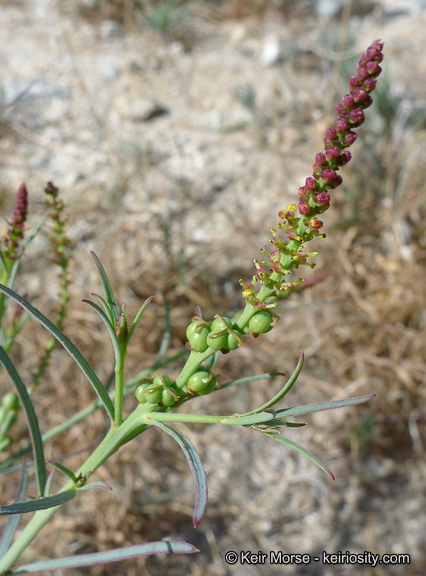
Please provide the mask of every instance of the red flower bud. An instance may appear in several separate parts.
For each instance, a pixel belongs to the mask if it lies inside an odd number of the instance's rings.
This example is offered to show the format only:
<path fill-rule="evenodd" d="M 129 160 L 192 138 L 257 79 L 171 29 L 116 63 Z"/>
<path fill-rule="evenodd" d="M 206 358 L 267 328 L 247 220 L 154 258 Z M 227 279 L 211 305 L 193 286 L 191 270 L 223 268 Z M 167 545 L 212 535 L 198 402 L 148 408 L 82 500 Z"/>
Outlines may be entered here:
<path fill-rule="evenodd" d="M 303 198 L 308 196 L 308 189 L 307 191 L 306 187 L 300 187 L 298 190 L 298 194 Z"/>
<path fill-rule="evenodd" d="M 317 218 L 315 217 L 309 221 L 309 228 L 312 230 L 318 230 L 323 226 L 323 222 Z"/>
<path fill-rule="evenodd" d="M 327 164 L 327 160 L 325 154 L 321 153 L 317 153 L 316 156 L 315 160 L 316 164 L 320 166 L 324 166 Z"/>
<path fill-rule="evenodd" d="M 348 131 L 350 128 L 350 126 L 348 120 L 345 118 L 338 118 L 335 123 L 335 126 L 338 133 L 340 133 Z"/>
<path fill-rule="evenodd" d="M 350 108 L 354 106 L 354 97 L 351 95 L 345 95 L 342 101 L 345 108 Z"/>
<path fill-rule="evenodd" d="M 351 159 L 352 158 L 352 154 L 348 151 L 347 150 L 343 152 L 342 152 L 339 159 L 339 166 L 343 166 L 347 164 Z"/>
<path fill-rule="evenodd" d="M 363 62 L 357 70 L 357 72 L 356 77 L 359 83 L 360 84 L 366 80 L 370 75 L 364 63 L 363 65 Z"/>
<path fill-rule="evenodd" d="M 336 107 L 336 113 L 340 116 L 345 114 L 346 112 L 344 105 L 342 103 L 338 103 Z"/>
<path fill-rule="evenodd" d="M 340 141 L 343 146 L 348 147 L 352 145 L 355 141 L 357 139 L 357 135 L 356 133 L 351 131 L 340 138 Z"/>
<path fill-rule="evenodd" d="M 359 126 L 365 121 L 365 117 L 363 112 L 360 108 L 356 108 L 351 110 L 350 110 L 348 114 L 348 119 L 351 125 L 355 127 Z"/>
<path fill-rule="evenodd" d="M 363 102 L 366 98 L 368 96 L 366 91 L 362 88 L 360 87 L 356 87 L 352 92 L 353 99 L 355 103 Z"/>
<path fill-rule="evenodd" d="M 335 140 L 337 137 L 337 132 L 335 128 L 329 128 L 326 130 L 326 134 L 325 136 L 327 140 Z"/>
<path fill-rule="evenodd" d="M 336 179 L 337 175 L 335 171 L 331 169 L 328 168 L 323 170 L 322 178 L 326 184 L 327 183 L 334 181 Z"/>
<path fill-rule="evenodd" d="M 360 82 L 356 76 L 354 76 L 349 79 L 349 86 L 351 90 L 354 88 L 359 86 Z"/>
<path fill-rule="evenodd" d="M 305 215 L 309 215 L 311 211 L 311 208 L 307 199 L 303 199 L 303 197 L 299 202 L 299 210 L 300 214 Z"/>
<path fill-rule="evenodd" d="M 319 204 L 320 205 L 328 205 L 330 202 L 330 196 L 329 194 L 325 192 L 320 192 L 315 198 L 315 203 Z"/>
<path fill-rule="evenodd" d="M 328 147 L 326 151 L 326 155 L 329 161 L 336 161 L 339 159 L 341 151 L 338 147 Z"/>
<path fill-rule="evenodd" d="M 364 110 L 365 109 L 369 107 L 370 107 L 373 102 L 373 100 L 371 96 L 367 95 L 366 99 L 361 103 L 359 105 L 360 108 Z"/>
<path fill-rule="evenodd" d="M 367 70 L 369 75 L 375 77 L 379 75 L 381 73 L 382 69 L 377 62 L 369 62 L 366 64 L 366 68 Z"/>
<path fill-rule="evenodd" d="M 376 78 L 372 77 L 368 77 L 362 84 L 362 86 L 365 90 L 368 93 L 374 90 L 376 86 L 377 81 Z"/>
<path fill-rule="evenodd" d="M 305 182 L 305 185 L 307 189 L 312 191 L 316 190 L 317 186 L 317 182 L 314 178 L 310 177 L 308 177 Z"/>

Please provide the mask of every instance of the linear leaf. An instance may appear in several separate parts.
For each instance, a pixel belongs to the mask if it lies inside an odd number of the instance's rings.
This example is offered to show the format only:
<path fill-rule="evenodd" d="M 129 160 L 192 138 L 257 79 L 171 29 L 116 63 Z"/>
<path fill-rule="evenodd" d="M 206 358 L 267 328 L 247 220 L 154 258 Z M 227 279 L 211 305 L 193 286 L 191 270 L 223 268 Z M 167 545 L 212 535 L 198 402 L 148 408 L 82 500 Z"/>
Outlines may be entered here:
<path fill-rule="evenodd" d="M 33 454 L 36 465 L 36 473 L 39 496 L 43 496 L 46 482 L 46 468 L 44 454 L 43 443 L 36 414 L 28 392 L 26 387 L 19 375 L 16 369 L 3 347 L 0 347 L 0 361 L 3 365 L 15 387 L 18 395 L 26 418 L 30 436 L 33 449 Z"/>
<path fill-rule="evenodd" d="M 69 478 L 75 483 L 77 479 L 76 478 L 75 474 L 69 469 L 63 465 L 58 462 L 54 461 L 49 461 L 49 464 L 61 472 Z"/>
<path fill-rule="evenodd" d="M 110 321 L 111 325 L 113 325 L 113 320 L 112 316 L 111 311 L 106 301 L 99 295 L 95 293 L 90 293 L 89 296 L 95 298 L 101 305 L 104 310 Z"/>
<path fill-rule="evenodd" d="M 375 394 L 371 394 L 362 396 L 345 399 L 305 405 L 279 410 L 276 411 L 276 418 L 280 418 L 290 416 L 295 416 L 335 409 L 358 404 L 365 402 L 375 397 Z"/>
<path fill-rule="evenodd" d="M 273 412 L 263 412 L 259 413 L 246 415 L 237 415 L 222 417 L 219 422 L 219 424 L 224 425 L 249 425 L 261 423 L 269 421 L 276 417 Z"/>
<path fill-rule="evenodd" d="M 112 420 L 114 420 L 114 408 L 111 399 L 94 371 L 90 365 L 78 349 L 68 337 L 61 331 L 46 317 L 42 313 L 23 298 L 11 290 L 0 284 L 0 292 L 4 293 L 10 297 L 35 318 L 57 339 L 74 360 L 88 379 L 95 390 Z"/>
<path fill-rule="evenodd" d="M 8 519 L 0 540 L 0 559 L 4 556 L 11 544 L 15 533 L 18 527 L 21 518 L 21 514 L 10 516 Z M 21 502 L 24 498 L 20 495 L 26 492 L 28 476 L 27 469 L 27 464 L 24 462 L 22 465 L 22 472 L 20 482 L 17 493 L 16 502 Z"/>
<path fill-rule="evenodd" d="M 116 362 L 119 363 L 121 359 L 121 353 L 116 334 L 114 328 L 111 323 L 108 317 L 104 312 L 99 305 L 87 299 L 83 299 L 82 301 L 92 307 L 98 314 L 104 323 L 110 335 L 114 350 Z"/>
<path fill-rule="evenodd" d="M 193 476 L 196 494 L 195 497 L 195 504 L 193 516 L 193 521 L 194 527 L 197 527 L 203 516 L 206 508 L 208 494 L 206 476 L 201 460 L 192 443 L 179 433 L 162 422 L 154 421 L 151 423 L 158 427 L 175 439 L 182 449 L 184 453 Z"/>
<path fill-rule="evenodd" d="M 259 375 L 246 377 L 239 379 L 233 381 L 220 386 L 220 390 L 234 386 L 250 382 L 255 381 L 266 379 L 270 379 L 274 378 L 278 376 L 286 376 L 282 373 L 265 373 Z"/>
<path fill-rule="evenodd" d="M 115 549 L 103 552 L 86 554 L 38 562 L 21 566 L 15 570 L 11 572 L 11 575 L 36 572 L 43 570 L 53 570 L 80 567 L 119 561 L 126 559 L 134 558 L 156 554 L 165 554 L 172 553 L 179 554 L 194 553 L 200 551 L 189 543 L 176 541 L 159 541 Z"/>
<path fill-rule="evenodd" d="M 143 313 L 148 305 L 154 298 L 154 296 L 149 296 L 144 302 L 140 308 L 134 319 L 131 327 L 128 334 L 127 338 L 127 342 L 129 342 L 141 318 Z"/>
<path fill-rule="evenodd" d="M 3 506 L 0 507 L 0 515 L 9 515 L 27 513 L 50 508 L 66 503 L 75 497 L 76 492 L 72 490 L 61 492 L 55 495 L 23 502 L 19 502 Z"/>
<path fill-rule="evenodd" d="M 291 440 L 282 436 L 274 434 L 266 434 L 271 437 L 272 437 L 276 440 L 292 448 L 300 453 L 306 457 L 331 477 L 333 481 L 335 481 L 335 477 L 331 470 L 326 466 L 315 456 L 303 447 Z"/>
<path fill-rule="evenodd" d="M 270 400 L 255 410 L 251 411 L 246 415 L 255 414 L 272 407 L 288 393 L 298 378 L 302 369 L 304 360 L 304 356 L 303 352 L 302 352 L 295 370 L 292 375 L 280 391 Z"/>
<path fill-rule="evenodd" d="M 85 485 L 79 488 L 78 489 L 79 493 L 81 491 L 93 489 L 101 488 L 109 490 L 113 490 L 111 486 L 102 481 L 96 481 Z"/>
<path fill-rule="evenodd" d="M 100 277 L 106 299 L 112 315 L 113 321 L 113 325 L 115 326 L 117 322 L 118 316 L 118 309 L 116 300 L 111 286 L 105 271 L 100 261 L 94 252 L 90 252 L 93 258 Z"/>

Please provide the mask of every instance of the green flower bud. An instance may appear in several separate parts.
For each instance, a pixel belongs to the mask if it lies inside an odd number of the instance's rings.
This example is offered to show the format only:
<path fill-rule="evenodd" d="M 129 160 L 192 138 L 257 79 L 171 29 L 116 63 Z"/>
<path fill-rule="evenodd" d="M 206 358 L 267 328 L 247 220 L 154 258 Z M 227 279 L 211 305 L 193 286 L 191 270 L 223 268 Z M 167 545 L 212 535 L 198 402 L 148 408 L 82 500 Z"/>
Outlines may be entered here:
<path fill-rule="evenodd" d="M 228 335 L 226 332 L 222 333 L 219 331 L 217 332 L 211 332 L 207 340 L 208 346 L 213 350 L 218 351 L 224 349 L 227 345 Z"/>
<path fill-rule="evenodd" d="M 12 392 L 11 392 L 4 395 L 2 401 L 2 406 L 7 410 L 13 410 L 15 411 L 20 409 L 20 402 L 18 397 L 16 393 Z"/>
<path fill-rule="evenodd" d="M 145 395 L 146 401 L 152 404 L 162 403 L 162 397 L 163 389 L 162 387 L 148 386 L 144 393 Z"/>
<path fill-rule="evenodd" d="M 209 372 L 206 368 L 200 367 L 197 372 L 194 373 L 188 380 L 187 384 L 187 388 L 195 392 L 200 393 L 209 386 L 212 380 L 215 385 L 215 379 Z"/>
<path fill-rule="evenodd" d="M 271 328 L 272 319 L 272 315 L 269 311 L 263 310 L 265 311 L 259 311 L 254 314 L 249 321 L 248 327 L 253 333 L 257 334 L 266 333 L 270 331 L 272 327 Z"/>
<path fill-rule="evenodd" d="M 238 348 L 238 347 L 242 345 L 242 339 L 243 333 L 238 329 L 233 329 L 233 333 L 229 333 L 228 335 L 228 339 L 226 348 L 230 350 L 234 350 Z"/>
<path fill-rule="evenodd" d="M 136 388 L 135 393 L 135 397 L 138 402 L 142 404 L 147 402 L 147 400 L 145 396 L 145 391 L 148 387 L 152 387 L 152 384 L 148 383 L 143 383 L 145 384 L 141 384 Z"/>
<path fill-rule="evenodd" d="M 166 406 L 172 406 L 176 403 L 176 399 L 172 392 L 168 389 L 164 389 L 162 392 L 162 398 L 161 403 Z"/>
<path fill-rule="evenodd" d="M 169 376 L 165 375 L 159 375 L 154 378 L 153 383 L 154 386 L 164 386 L 169 387 L 172 383 L 172 382 Z"/>
<path fill-rule="evenodd" d="M 212 378 L 211 380 L 205 388 L 198 393 L 201 395 L 207 395 L 214 391 L 216 387 L 216 382 L 215 378 Z"/>
<path fill-rule="evenodd" d="M 210 331 L 208 326 L 204 322 L 200 321 L 194 321 L 187 327 L 186 335 L 190 344 L 192 349 L 197 352 L 204 352 L 208 348 L 207 339 Z"/>

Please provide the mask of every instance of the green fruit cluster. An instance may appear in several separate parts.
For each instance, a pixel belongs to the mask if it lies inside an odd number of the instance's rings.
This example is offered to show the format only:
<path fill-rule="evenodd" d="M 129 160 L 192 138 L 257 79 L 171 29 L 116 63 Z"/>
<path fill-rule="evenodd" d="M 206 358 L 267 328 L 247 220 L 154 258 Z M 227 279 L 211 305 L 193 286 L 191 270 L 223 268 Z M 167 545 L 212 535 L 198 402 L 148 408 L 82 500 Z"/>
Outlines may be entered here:
<path fill-rule="evenodd" d="M 135 391 L 135 397 L 139 403 L 161 404 L 165 406 L 172 406 L 177 402 L 178 396 L 177 390 L 173 385 L 171 379 L 166 375 L 163 375 L 154 377 L 153 382 L 143 383 L 138 386 Z"/>
<path fill-rule="evenodd" d="M 188 327 L 186 333 L 191 349 L 197 352 L 204 352 L 209 348 L 214 351 L 225 350 L 234 350 L 241 346 L 243 333 L 238 327 L 234 327 L 229 318 L 224 317 L 222 318 L 217 318 L 211 323 L 207 323 L 201 320 L 194 320 Z"/>

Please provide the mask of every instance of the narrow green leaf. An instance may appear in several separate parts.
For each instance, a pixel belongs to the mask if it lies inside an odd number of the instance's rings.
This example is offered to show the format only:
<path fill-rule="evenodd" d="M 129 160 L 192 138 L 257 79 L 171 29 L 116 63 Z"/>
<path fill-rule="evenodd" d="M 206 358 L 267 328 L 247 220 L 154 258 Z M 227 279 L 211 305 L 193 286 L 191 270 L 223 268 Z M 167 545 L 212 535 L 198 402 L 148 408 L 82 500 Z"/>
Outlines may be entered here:
<path fill-rule="evenodd" d="M 56 469 L 63 473 L 65 475 L 69 478 L 75 483 L 77 479 L 76 478 L 75 474 L 69 469 L 63 465 L 58 462 L 54 461 L 49 461 L 48 463 Z"/>
<path fill-rule="evenodd" d="M 102 481 L 95 481 L 97 482 L 92 482 L 83 486 L 79 487 L 78 489 L 79 493 L 81 491 L 93 489 L 101 488 L 109 490 L 112 490 L 112 487 Z"/>
<path fill-rule="evenodd" d="M 270 379 L 274 378 L 278 376 L 284 376 L 284 373 L 266 373 L 258 375 L 246 377 L 221 385 L 220 390 L 231 387 L 255 381 L 266 379 Z"/>
<path fill-rule="evenodd" d="M 182 435 L 163 423 L 153 421 L 152 423 L 161 429 L 175 439 L 182 449 L 187 460 L 194 480 L 196 494 L 195 499 L 195 504 L 193 516 L 193 521 L 194 527 L 197 527 L 204 514 L 207 503 L 208 492 L 205 472 L 203 468 L 201 460 L 192 443 Z"/>
<path fill-rule="evenodd" d="M 101 308 L 95 303 L 87 299 L 83 299 L 82 301 L 92 307 L 98 314 L 104 323 L 110 335 L 111 340 L 113 345 L 116 362 L 116 364 L 119 364 L 121 360 L 121 353 L 114 327 L 112 326 L 110 321 L 108 317 Z"/>
<path fill-rule="evenodd" d="M 330 476 L 333 481 L 335 481 L 335 477 L 331 470 L 326 466 L 315 456 L 303 447 L 293 441 L 289 439 L 276 434 L 267 434 L 267 435 L 284 444 L 292 448 L 300 453 L 306 457 L 316 465 Z"/>
<path fill-rule="evenodd" d="M 94 371 L 90 365 L 78 349 L 68 337 L 61 331 L 47 318 L 37 309 L 24 299 L 13 291 L 0 284 L 0 291 L 7 295 L 16 302 L 42 324 L 61 344 L 74 360 L 88 379 L 95 390 L 112 420 L 114 420 L 114 408 L 111 399 Z"/>
<path fill-rule="evenodd" d="M 70 490 L 67 491 L 61 492 L 53 496 L 50 496 L 33 500 L 29 500 L 24 502 L 19 502 L 3 506 L 0 507 L 0 515 L 9 515 L 27 513 L 47 509 L 64 504 L 74 498 L 77 492 Z"/>
<path fill-rule="evenodd" d="M 288 393 L 298 378 L 302 369 L 304 360 L 304 356 L 303 352 L 302 352 L 295 370 L 292 375 L 287 382 L 279 392 L 270 400 L 255 410 L 251 411 L 246 415 L 255 414 L 261 412 L 272 407 Z"/>
<path fill-rule="evenodd" d="M 102 564 L 156 554 L 185 554 L 199 552 L 199 550 L 189 543 L 176 541 L 160 541 L 130 546 L 97 553 L 92 553 L 55 559 L 24 565 L 11 572 L 11 575 L 38 572 L 44 570 L 55 570 Z"/>
<path fill-rule="evenodd" d="M 281 418 L 289 416 L 295 416 L 335 409 L 358 404 L 365 402 L 375 397 L 375 393 L 363 396 L 340 400 L 322 402 L 322 403 L 311 404 L 279 410 L 276 411 L 276 418 Z"/>
<path fill-rule="evenodd" d="M 224 425 L 249 425 L 267 422 L 275 418 L 275 413 L 271 412 L 263 412 L 259 413 L 245 415 L 235 415 L 231 416 L 221 417 L 219 424 Z"/>
<path fill-rule="evenodd" d="M 6 525 L 0 539 L 0 559 L 5 555 L 11 544 L 15 533 L 18 527 L 21 518 L 21 514 L 17 514 L 9 517 Z M 27 486 L 28 475 L 27 470 L 27 464 L 25 461 L 22 465 L 22 472 L 20 482 L 17 493 L 16 502 L 21 502 L 23 499 L 22 494 L 26 492 Z"/>
<path fill-rule="evenodd" d="M 119 314 L 118 309 L 117 303 L 112 289 L 105 271 L 100 261 L 94 252 L 90 252 L 93 258 L 100 277 L 104 292 L 107 303 L 111 312 L 114 326 L 116 325 Z"/>
<path fill-rule="evenodd" d="M 95 293 L 90 293 L 89 296 L 95 298 L 101 305 L 110 321 L 111 325 L 115 325 L 114 324 L 112 316 L 111 311 L 106 301 L 99 295 Z"/>
<path fill-rule="evenodd" d="M 141 318 L 143 313 L 148 305 L 154 298 L 154 296 L 149 296 L 145 301 L 140 308 L 133 322 L 128 335 L 127 338 L 127 342 L 129 342 Z"/>
<path fill-rule="evenodd" d="M 9 357 L 3 348 L 4 347 L 0 347 L 0 361 L 3 365 L 14 385 L 22 406 L 27 422 L 33 449 L 33 454 L 36 465 L 36 473 L 39 496 L 43 496 L 46 482 L 46 470 L 43 445 L 42 439 L 36 414 L 26 387 Z"/>

